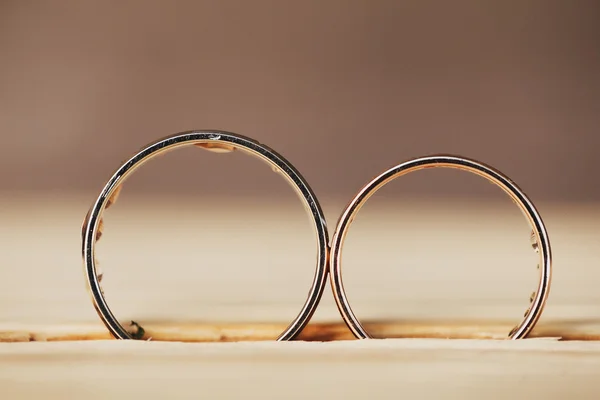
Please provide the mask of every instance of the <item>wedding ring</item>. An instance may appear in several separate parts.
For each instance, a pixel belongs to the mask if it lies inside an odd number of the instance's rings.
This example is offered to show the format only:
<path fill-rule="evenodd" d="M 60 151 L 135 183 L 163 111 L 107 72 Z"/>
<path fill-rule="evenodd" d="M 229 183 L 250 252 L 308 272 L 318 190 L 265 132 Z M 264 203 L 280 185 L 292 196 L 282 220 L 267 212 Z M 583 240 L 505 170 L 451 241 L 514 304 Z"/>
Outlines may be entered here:
<path fill-rule="evenodd" d="M 497 170 L 480 162 L 462 157 L 447 155 L 434 155 L 411 160 L 390 168 L 375 178 L 362 188 L 345 209 L 339 220 L 332 238 L 329 264 L 332 288 L 338 308 L 346 324 L 356 337 L 360 339 L 372 338 L 357 318 L 351 307 L 344 288 L 342 277 L 342 250 L 345 238 L 352 222 L 363 205 L 376 191 L 394 179 L 412 172 L 427 168 L 452 168 L 467 171 L 483 177 L 500 188 L 510 196 L 526 217 L 532 227 L 531 244 L 533 248 L 539 255 L 539 262 L 538 267 L 540 274 L 538 287 L 535 293 L 530 297 L 530 306 L 527 310 L 521 323 L 508 334 L 509 339 L 518 339 L 526 337 L 533 328 L 540 317 L 550 290 L 552 261 L 550 244 L 547 231 L 541 217 L 532 202 L 520 188 L 506 176 Z"/>
<path fill-rule="evenodd" d="M 233 133 L 221 131 L 188 131 L 161 139 L 146 146 L 122 164 L 110 178 L 86 216 L 82 228 L 82 253 L 89 291 L 95 308 L 100 318 L 114 337 L 120 339 L 138 339 L 136 332 L 128 331 L 114 316 L 105 299 L 101 284 L 102 275 L 97 268 L 96 255 L 96 243 L 102 233 L 102 217 L 104 210 L 113 204 L 123 183 L 140 166 L 159 154 L 187 145 L 194 145 L 215 152 L 229 152 L 237 149 L 256 157 L 267 163 L 276 171 L 281 173 L 298 194 L 310 215 L 317 236 L 317 261 L 313 281 L 306 300 L 299 313 L 295 318 L 279 336 L 277 340 L 281 341 L 294 339 L 309 321 L 317 307 L 323 292 L 327 280 L 328 244 L 328 233 L 324 215 L 314 193 L 301 175 L 285 158 L 266 146 L 252 139 Z"/>

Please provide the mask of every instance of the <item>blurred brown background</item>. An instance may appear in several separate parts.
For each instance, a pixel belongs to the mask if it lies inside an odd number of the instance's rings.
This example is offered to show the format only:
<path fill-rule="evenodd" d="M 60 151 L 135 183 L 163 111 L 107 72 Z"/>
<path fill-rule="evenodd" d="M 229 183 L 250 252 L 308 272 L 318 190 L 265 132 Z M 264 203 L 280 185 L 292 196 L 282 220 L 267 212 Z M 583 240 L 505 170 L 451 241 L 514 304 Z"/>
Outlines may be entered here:
<path fill-rule="evenodd" d="M 600 7 L 594 1 L 437 1 L 138 1 L 0 1 L 0 7 L 0 190 L 7 192 L 22 191 L 85 192 L 92 198 L 119 163 L 149 141 L 183 130 L 208 128 L 234 131 L 260 140 L 284 155 L 300 170 L 320 197 L 348 198 L 368 179 L 390 165 L 415 156 L 441 152 L 456 153 L 480 159 L 504 171 L 538 200 L 600 201 L 597 127 L 600 121 L 600 52 L 598 48 Z M 203 190 L 201 185 L 188 185 L 191 176 L 201 174 L 205 183 L 216 183 L 236 175 L 239 164 L 224 162 L 217 175 L 202 172 L 215 168 L 213 157 L 194 157 L 194 161 L 179 156 L 147 176 L 138 178 L 135 191 L 151 190 L 158 183 L 168 193 Z M 458 194 L 467 187 L 461 177 L 449 181 L 442 174 L 429 180 L 413 179 L 402 188 L 418 195 L 441 189 L 446 195 Z M 271 188 L 274 181 L 250 172 L 235 185 L 222 185 L 222 193 L 254 194 Z M 486 194 L 483 188 L 471 188 L 469 194 Z M 180 171 L 185 167 L 195 168 L 188 176 Z"/>

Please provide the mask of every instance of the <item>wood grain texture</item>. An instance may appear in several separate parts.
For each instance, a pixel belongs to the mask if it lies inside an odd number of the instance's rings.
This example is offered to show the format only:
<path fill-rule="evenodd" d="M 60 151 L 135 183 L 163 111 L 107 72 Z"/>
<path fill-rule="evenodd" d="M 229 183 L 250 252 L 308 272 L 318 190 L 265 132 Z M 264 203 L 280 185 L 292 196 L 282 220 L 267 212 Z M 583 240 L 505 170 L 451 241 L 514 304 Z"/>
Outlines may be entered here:
<path fill-rule="evenodd" d="M 528 339 L 517 341 L 409 339 L 391 339 L 374 341 L 304 342 L 285 342 L 202 344 L 155 342 L 105 341 L 0 344 L 0 393 L 4 398 L 17 399 L 42 398 L 51 399 L 78 398 L 94 399 L 135 398 L 155 399 L 242 398 L 281 399 L 329 398 L 362 399 L 371 397 L 381 399 L 397 399 L 400 392 L 404 398 L 419 399 L 567 399 L 596 399 L 600 389 L 600 344 L 596 342 L 557 342 L 552 340 Z"/>
<path fill-rule="evenodd" d="M 242 324 L 238 323 L 222 324 L 195 323 L 181 324 L 163 324 L 151 323 L 143 326 L 145 333 L 142 340 L 192 342 L 272 341 L 287 326 L 284 324 L 270 323 Z M 375 339 L 390 338 L 482 339 L 507 339 L 507 334 L 511 328 L 511 323 L 494 322 L 476 321 L 453 321 L 439 322 L 411 321 L 393 322 L 387 321 L 371 322 L 367 321 L 363 324 Z M 30 326 L 0 325 L 0 342 L 55 341 L 90 340 L 107 340 L 113 338 L 101 324 L 64 324 L 55 326 Z M 552 338 L 564 341 L 593 341 L 600 340 L 600 321 L 589 321 L 566 320 L 562 321 L 546 321 L 537 325 L 528 338 Z M 296 339 L 302 341 L 319 341 L 356 340 L 344 323 L 326 323 L 318 322 L 309 324 Z"/>
<path fill-rule="evenodd" d="M 483 398 L 597 399 L 600 392 L 600 299 L 596 290 L 600 277 L 600 255 L 596 252 L 600 229 L 600 207 L 592 205 L 543 205 L 539 208 L 547 224 L 554 252 L 554 278 L 547 308 L 530 338 L 518 342 L 502 340 L 523 314 L 536 281 L 535 257 L 529 246 L 528 229 L 511 205 L 409 202 L 380 204 L 355 222 L 344 253 L 344 282 L 354 310 L 375 337 L 393 337 L 401 339 L 355 341 L 343 323 L 327 287 L 316 315 L 297 341 L 283 344 L 272 341 L 299 310 L 313 275 L 314 245 L 302 211 L 295 203 L 263 206 L 250 199 L 246 208 L 226 202 L 201 204 L 187 200 L 129 198 L 125 193 L 105 217 L 105 231 L 98 249 L 107 300 L 121 321 L 135 320 L 145 328 L 147 341 L 113 341 L 96 315 L 86 291 L 80 257 L 80 226 L 90 199 L 64 198 L 3 200 L 0 230 L 3 246 L 0 274 L 0 397 L 13 399 L 112 398 L 305 398 L 310 397 L 397 398 L 399 392 L 410 398 L 478 399 Z M 343 201 L 324 205 L 329 221 L 335 221 Z"/>

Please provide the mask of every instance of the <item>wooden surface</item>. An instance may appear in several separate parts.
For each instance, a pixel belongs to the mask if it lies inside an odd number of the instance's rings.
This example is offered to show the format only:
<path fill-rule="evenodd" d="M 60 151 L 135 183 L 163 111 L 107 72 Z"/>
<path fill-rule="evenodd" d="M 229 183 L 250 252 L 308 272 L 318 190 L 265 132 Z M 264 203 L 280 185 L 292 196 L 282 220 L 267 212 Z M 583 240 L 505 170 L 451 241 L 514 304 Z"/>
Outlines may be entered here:
<path fill-rule="evenodd" d="M 501 340 L 443 340 L 439 338 L 502 339 L 520 319 L 537 282 L 536 258 L 529 246 L 528 229 L 521 215 L 509 203 L 427 202 L 404 199 L 398 204 L 383 201 L 365 209 L 353 226 L 344 254 L 344 279 L 349 298 L 357 314 L 377 337 L 395 336 L 406 339 L 355 341 L 344 327 L 327 287 L 320 307 L 298 343 L 271 342 L 300 309 L 313 275 L 315 245 L 302 209 L 292 202 L 261 207 L 258 200 L 247 200 L 245 208 L 232 202 L 203 204 L 190 200 L 158 198 L 148 201 L 122 196 L 117 207 L 111 208 L 99 252 L 108 302 L 122 321 L 135 320 L 145 327 L 149 341 L 123 342 L 111 340 L 96 315 L 86 291 L 80 256 L 80 225 L 91 199 L 75 198 L 6 198 L 0 213 L 3 248 L 0 275 L 0 341 L 14 341 L 0 344 L 0 395 L 4 398 L 29 398 L 43 392 L 46 398 L 119 398 L 124 396 L 194 398 L 203 395 L 219 398 L 303 398 L 311 396 L 396 398 L 400 391 L 412 398 L 554 398 L 596 398 L 600 390 L 600 341 L 600 298 L 596 289 L 600 276 L 597 246 L 600 235 L 600 206 L 538 204 L 549 230 L 555 259 L 552 288 L 546 310 L 530 339 L 517 342 Z M 344 201 L 324 203 L 331 231 Z M 226 341 L 230 343 L 170 343 L 163 340 L 200 341 Z M 253 342 L 231 343 L 249 338 Z"/>
<path fill-rule="evenodd" d="M 286 325 L 281 323 L 227 324 L 220 323 L 154 324 L 144 324 L 144 335 L 138 340 L 155 341 L 203 342 L 271 341 L 285 329 Z M 508 322 L 470 321 L 381 321 L 373 322 L 365 321 L 364 326 L 374 338 L 427 338 L 450 339 L 506 339 L 512 325 Z M 6 324 L 0 327 L 0 342 L 59 341 L 86 340 L 108 340 L 113 338 L 103 326 L 96 324 L 31 325 Z M 565 341 L 600 341 L 600 323 L 593 321 L 575 321 L 564 320 L 541 322 L 528 338 L 549 338 Z M 297 339 L 301 341 L 331 341 L 356 339 L 343 322 L 334 323 L 312 322 L 304 329 Z"/>
<path fill-rule="evenodd" d="M 209 398 L 292 399 L 322 398 L 359 399 L 371 398 L 386 399 L 408 398 L 413 399 L 597 399 L 600 392 L 600 344 L 596 342 L 561 342 L 539 339 L 529 339 L 520 341 L 391 339 L 370 341 L 259 343 L 195 344 L 119 341 L 0 344 L 0 391 L 6 399 L 44 398 L 49 399 L 79 398 L 94 399 L 135 398 L 160 399 L 174 398 L 185 399 Z"/>

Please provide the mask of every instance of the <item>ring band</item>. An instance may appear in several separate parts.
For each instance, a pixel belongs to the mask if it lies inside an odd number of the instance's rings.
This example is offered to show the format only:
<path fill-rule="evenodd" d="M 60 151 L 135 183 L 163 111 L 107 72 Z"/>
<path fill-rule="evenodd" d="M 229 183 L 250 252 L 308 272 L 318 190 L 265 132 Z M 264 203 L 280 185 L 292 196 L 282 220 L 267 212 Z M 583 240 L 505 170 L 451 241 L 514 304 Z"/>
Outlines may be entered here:
<path fill-rule="evenodd" d="M 497 170 L 480 162 L 462 157 L 447 155 L 436 155 L 414 159 L 392 167 L 375 178 L 360 190 L 341 215 L 332 238 L 329 264 L 332 288 L 338 308 L 346 324 L 356 337 L 360 339 L 372 338 L 362 325 L 353 312 L 344 289 L 342 277 L 342 250 L 345 237 L 352 222 L 358 212 L 368 199 L 379 189 L 396 178 L 421 169 L 438 167 L 459 169 L 470 172 L 485 178 L 489 181 L 498 186 L 511 197 L 525 215 L 532 228 L 532 247 L 539 254 L 540 260 L 538 267 L 540 271 L 540 278 L 537 290 L 530 298 L 531 303 L 524 316 L 524 320 L 507 335 L 511 339 L 518 339 L 526 337 L 536 324 L 543 310 L 550 288 L 552 263 L 550 241 L 544 224 L 534 205 L 520 188 L 506 176 Z"/>
<path fill-rule="evenodd" d="M 140 166 L 155 156 L 185 145 L 194 145 L 216 152 L 227 152 L 239 149 L 264 161 L 271 165 L 273 169 L 281 173 L 295 190 L 303 202 L 309 213 L 314 226 L 317 238 L 317 264 L 312 284 L 307 298 L 298 315 L 278 337 L 278 341 L 291 340 L 299 334 L 312 316 L 318 305 L 326 283 L 328 270 L 328 233 L 324 215 L 314 193 L 299 172 L 283 157 L 266 146 L 246 137 L 233 133 L 221 131 L 189 131 L 170 136 L 149 144 L 124 163 L 112 176 L 106 184 L 85 218 L 82 229 L 82 253 L 88 286 L 94 306 L 100 318 L 114 337 L 120 339 L 134 339 L 133 335 L 125 329 L 114 316 L 106 302 L 101 286 L 102 275 L 98 273 L 95 254 L 95 246 L 102 233 L 102 215 L 105 209 L 112 205 L 124 181 Z"/>

